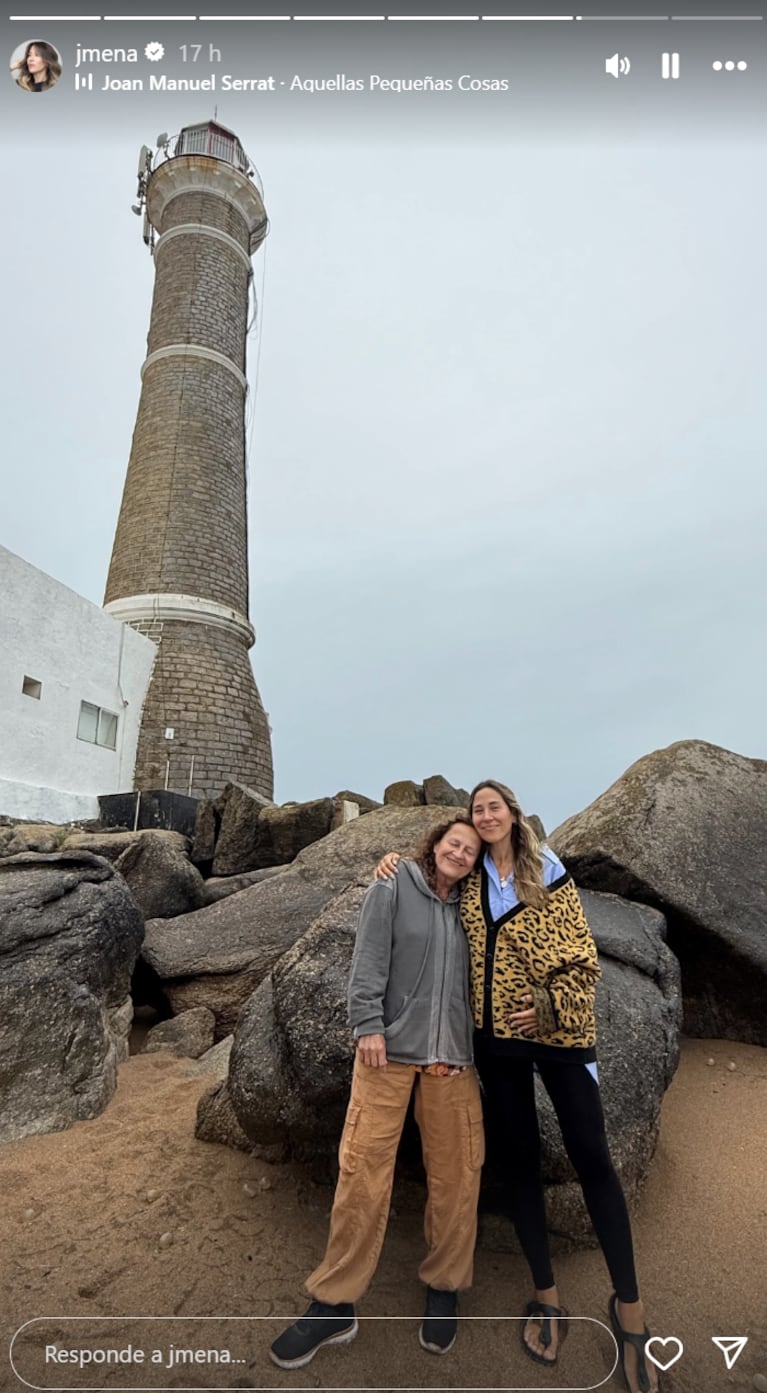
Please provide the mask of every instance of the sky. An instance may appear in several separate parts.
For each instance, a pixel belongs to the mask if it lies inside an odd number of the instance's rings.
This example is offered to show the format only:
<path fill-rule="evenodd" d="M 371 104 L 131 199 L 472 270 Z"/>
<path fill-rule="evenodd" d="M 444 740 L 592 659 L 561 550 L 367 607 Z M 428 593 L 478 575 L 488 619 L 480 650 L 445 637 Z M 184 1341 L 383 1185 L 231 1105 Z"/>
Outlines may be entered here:
<path fill-rule="evenodd" d="M 765 142 L 655 125 L 621 140 L 607 124 L 529 132 L 487 116 L 449 129 L 369 113 L 363 135 L 349 121 L 263 121 L 256 106 L 230 103 L 218 116 L 236 130 L 263 179 L 271 233 L 254 262 L 259 317 L 249 340 L 249 501 L 252 661 L 272 727 L 277 801 L 318 797 L 347 787 L 377 798 L 390 781 L 439 773 L 465 788 L 488 776 L 503 779 L 550 829 L 594 799 L 637 758 L 675 740 L 700 738 L 764 759 L 766 415 L 764 380 L 766 194 L 755 173 Z M 139 144 L 200 116 L 176 101 L 171 110 L 123 105 L 106 132 L 86 123 L 58 131 L 39 118 L 0 154 L 11 205 L 0 229 L 5 267 L 2 393 L 6 444 L 0 542 L 87 598 L 101 604 L 136 412 L 154 271 L 131 209 Z"/>

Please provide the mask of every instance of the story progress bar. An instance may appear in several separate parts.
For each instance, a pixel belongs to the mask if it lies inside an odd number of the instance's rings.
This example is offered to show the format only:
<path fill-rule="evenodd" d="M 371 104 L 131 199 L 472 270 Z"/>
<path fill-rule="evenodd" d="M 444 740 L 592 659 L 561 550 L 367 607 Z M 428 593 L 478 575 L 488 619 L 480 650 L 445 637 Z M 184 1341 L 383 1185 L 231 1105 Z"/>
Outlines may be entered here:
<path fill-rule="evenodd" d="M 496 23 L 585 22 L 604 23 L 672 22 L 679 23 L 734 22 L 763 22 L 765 16 L 757 14 L 743 15 L 614 15 L 404 15 L 400 14 L 384 15 L 224 15 L 218 14 L 186 15 L 158 15 L 78 14 L 74 15 L 9 15 L 9 21 L 26 23 L 99 22 L 141 23 L 162 22 L 258 22 L 262 23 L 285 22 L 318 23 L 469 23 L 473 22 Z"/>

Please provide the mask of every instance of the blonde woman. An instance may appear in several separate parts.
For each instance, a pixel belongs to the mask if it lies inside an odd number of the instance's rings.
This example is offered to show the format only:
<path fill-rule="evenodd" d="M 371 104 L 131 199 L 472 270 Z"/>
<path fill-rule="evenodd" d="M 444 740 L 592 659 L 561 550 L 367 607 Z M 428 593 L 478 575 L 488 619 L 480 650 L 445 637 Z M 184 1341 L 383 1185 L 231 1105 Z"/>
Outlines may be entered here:
<path fill-rule="evenodd" d="M 38 92 L 47 90 L 55 85 L 61 74 L 61 62 L 56 49 L 49 43 L 42 41 L 33 41 L 28 44 L 23 57 L 10 66 L 18 86 L 29 92 Z"/>
<path fill-rule="evenodd" d="M 521 1338 L 525 1352 L 538 1363 L 554 1366 L 567 1328 L 551 1264 L 546 1223 L 534 1076 L 537 1071 L 556 1111 L 567 1153 L 575 1169 L 615 1290 L 609 1305 L 628 1393 L 658 1393 L 657 1374 L 643 1353 L 647 1332 L 635 1274 L 632 1237 L 625 1197 L 609 1153 L 597 1076 L 594 995 L 599 974 L 596 949 L 573 881 L 554 853 L 540 842 L 511 789 L 496 780 L 484 780 L 470 793 L 470 819 L 483 841 L 483 856 L 461 889 L 461 917 L 470 952 L 470 976 L 476 1062 L 486 1095 L 488 1126 L 506 1166 L 510 1214 L 532 1274 L 535 1296 L 528 1305 Z M 391 875 L 399 858 L 392 853 L 380 863 L 375 874 Z"/>

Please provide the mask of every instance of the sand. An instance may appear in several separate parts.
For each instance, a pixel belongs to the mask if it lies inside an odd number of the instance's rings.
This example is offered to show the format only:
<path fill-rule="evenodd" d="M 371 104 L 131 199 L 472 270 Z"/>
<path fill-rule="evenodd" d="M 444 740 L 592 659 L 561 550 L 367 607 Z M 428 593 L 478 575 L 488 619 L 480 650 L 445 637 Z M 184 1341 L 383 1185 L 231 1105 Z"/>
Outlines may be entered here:
<path fill-rule="evenodd" d="M 566 1254 L 556 1260 L 561 1296 L 578 1321 L 572 1322 L 558 1370 L 539 1370 L 519 1349 L 518 1314 L 531 1294 L 525 1264 L 517 1255 L 478 1249 L 474 1288 L 461 1299 L 465 1321 L 454 1350 L 445 1358 L 430 1356 L 416 1342 L 424 1294 L 415 1275 L 423 1247 L 419 1211 L 405 1208 L 392 1218 L 376 1281 L 359 1309 L 361 1333 L 351 1346 L 321 1351 L 310 1367 L 289 1375 L 272 1367 L 265 1351 L 282 1326 L 306 1305 L 301 1282 L 323 1252 L 331 1195 L 298 1166 L 271 1166 L 254 1157 L 194 1140 L 195 1103 L 210 1081 L 186 1075 L 187 1063 L 165 1054 L 135 1055 L 121 1067 L 117 1094 L 101 1117 L 52 1135 L 32 1137 L 0 1147 L 0 1301 L 1 1319 L 0 1386 L 92 1389 L 347 1388 L 622 1388 L 611 1339 L 598 1321 L 605 1321 L 610 1283 L 598 1249 Z M 684 1041 L 680 1068 L 664 1102 L 659 1147 L 634 1220 L 638 1271 L 654 1334 L 681 1339 L 685 1354 L 662 1379 L 663 1393 L 747 1393 L 767 1377 L 767 1294 L 764 1274 L 767 1231 L 767 1050 L 724 1042 Z M 711 1335 L 748 1335 L 750 1341 L 730 1374 Z M 121 1354 L 122 1362 L 96 1366 L 58 1359 L 61 1350 Z M 19 1325 L 44 1316 L 12 1340 Z"/>

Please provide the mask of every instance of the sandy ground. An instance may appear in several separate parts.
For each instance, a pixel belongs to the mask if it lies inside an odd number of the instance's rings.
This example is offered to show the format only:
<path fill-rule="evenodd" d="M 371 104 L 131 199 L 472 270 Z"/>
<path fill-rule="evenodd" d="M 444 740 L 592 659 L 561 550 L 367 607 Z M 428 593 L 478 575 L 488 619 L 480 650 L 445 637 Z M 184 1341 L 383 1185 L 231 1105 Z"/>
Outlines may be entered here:
<path fill-rule="evenodd" d="M 453 1352 L 439 1359 L 421 1350 L 416 1339 L 424 1295 L 415 1275 L 422 1248 L 419 1212 L 401 1207 L 392 1221 L 374 1285 L 360 1308 L 360 1333 L 353 1345 L 321 1351 L 309 1368 L 285 1375 L 268 1362 L 267 1346 L 284 1324 L 305 1306 L 301 1282 L 323 1252 L 331 1195 L 298 1166 L 270 1166 L 252 1157 L 193 1139 L 196 1102 L 210 1081 L 186 1076 L 186 1062 L 155 1054 L 134 1056 L 121 1068 L 118 1092 L 102 1117 L 57 1134 L 30 1138 L 0 1148 L 0 1388 L 137 1389 L 325 1388 L 362 1389 L 531 1389 L 622 1388 L 612 1340 L 603 1327 L 610 1288 L 599 1250 L 562 1255 L 556 1263 L 562 1298 L 575 1315 L 558 1370 L 539 1370 L 519 1349 L 519 1314 L 531 1292 L 522 1259 L 479 1249 L 474 1287 L 461 1301 L 465 1321 Z M 662 1379 L 663 1393 L 725 1393 L 767 1388 L 767 1180 L 767 1050 L 718 1042 L 686 1041 L 679 1071 L 664 1103 L 660 1143 L 635 1221 L 638 1268 L 654 1335 L 679 1337 L 685 1354 Z M 79 1364 L 44 1355 L 46 1346 L 65 1351 L 119 1351 L 120 1364 Z M 711 1335 L 748 1335 L 750 1341 L 730 1374 Z M 45 1317 L 14 1336 L 19 1325 Z"/>

